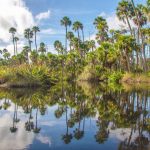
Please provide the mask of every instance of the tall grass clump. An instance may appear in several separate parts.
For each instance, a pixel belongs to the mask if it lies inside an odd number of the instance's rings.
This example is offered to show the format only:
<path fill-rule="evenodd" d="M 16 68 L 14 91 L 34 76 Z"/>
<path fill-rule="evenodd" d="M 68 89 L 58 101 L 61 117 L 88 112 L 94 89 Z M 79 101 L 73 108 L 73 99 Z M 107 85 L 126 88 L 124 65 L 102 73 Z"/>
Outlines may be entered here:
<path fill-rule="evenodd" d="M 13 67 L 8 67 L 4 72 L 3 70 L 4 74 L 2 76 L 3 80 L 4 78 L 7 84 L 8 85 L 12 87 L 29 87 L 46 86 L 50 86 L 52 83 L 53 82 L 51 78 L 51 73 L 49 69 L 49 68 L 44 65 L 39 66 L 33 65 L 19 65 L 21 66 Z"/>

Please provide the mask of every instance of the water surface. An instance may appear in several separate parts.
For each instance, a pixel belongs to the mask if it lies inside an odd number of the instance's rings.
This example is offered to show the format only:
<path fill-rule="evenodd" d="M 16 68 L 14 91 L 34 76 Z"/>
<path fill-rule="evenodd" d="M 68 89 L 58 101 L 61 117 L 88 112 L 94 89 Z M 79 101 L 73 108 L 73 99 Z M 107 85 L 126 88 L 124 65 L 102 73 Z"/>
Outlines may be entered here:
<path fill-rule="evenodd" d="M 0 89 L 0 150 L 42 150 L 40 149 L 49 150 L 122 150 L 150 150 L 150 92 L 148 89 L 138 89 L 134 88 L 124 89 L 120 86 L 114 88 L 103 85 L 91 85 L 83 83 L 77 84 L 65 83 L 61 83 L 48 89 L 40 89 L 34 90 L 28 89 Z"/>

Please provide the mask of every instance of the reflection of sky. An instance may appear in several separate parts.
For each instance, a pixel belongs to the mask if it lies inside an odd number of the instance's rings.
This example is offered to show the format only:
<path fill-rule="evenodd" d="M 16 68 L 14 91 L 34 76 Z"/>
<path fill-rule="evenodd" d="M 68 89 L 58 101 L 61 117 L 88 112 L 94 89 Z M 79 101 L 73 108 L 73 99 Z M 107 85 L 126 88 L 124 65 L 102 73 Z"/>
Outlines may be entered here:
<path fill-rule="evenodd" d="M 110 130 L 110 134 L 108 139 L 104 144 L 100 144 L 96 143 L 95 139 L 95 135 L 98 130 L 96 126 L 96 120 L 95 118 L 91 119 L 87 118 L 85 120 L 85 134 L 83 138 L 79 140 L 77 140 L 73 138 L 70 144 L 66 145 L 62 140 L 62 134 L 63 136 L 66 132 L 65 113 L 60 119 L 56 119 L 54 115 L 54 112 L 57 108 L 57 106 L 49 107 L 45 115 L 44 116 L 38 115 L 38 127 L 41 127 L 41 130 L 39 134 L 35 134 L 31 131 L 30 133 L 25 131 L 24 125 L 28 118 L 29 114 L 24 114 L 22 109 L 19 106 L 18 117 L 21 121 L 17 124 L 18 131 L 15 133 L 10 133 L 10 130 L 9 130 L 12 125 L 14 108 L 14 107 L 13 103 L 10 108 L 6 111 L 2 110 L 0 110 L 0 150 L 24 149 L 35 150 L 40 150 L 42 149 L 47 150 L 51 149 L 52 150 L 79 150 L 77 149 L 84 150 L 92 150 L 94 147 L 94 150 L 100 149 L 101 150 L 117 150 L 118 148 L 119 143 L 129 137 L 131 129 L 122 129 Z M 78 127 L 78 123 L 73 129 L 69 129 L 69 133 L 73 134 L 73 130 Z M 33 120 L 35 123 L 35 111 L 34 109 L 32 116 L 33 114 L 34 119 Z M 132 140 L 134 140 L 137 134 L 138 133 L 134 133 L 133 136 Z M 81 129 L 82 127 L 82 123 L 84 122 L 81 122 Z M 126 134 L 121 134 L 124 132 Z M 68 108 L 68 112 L 70 111 Z"/>

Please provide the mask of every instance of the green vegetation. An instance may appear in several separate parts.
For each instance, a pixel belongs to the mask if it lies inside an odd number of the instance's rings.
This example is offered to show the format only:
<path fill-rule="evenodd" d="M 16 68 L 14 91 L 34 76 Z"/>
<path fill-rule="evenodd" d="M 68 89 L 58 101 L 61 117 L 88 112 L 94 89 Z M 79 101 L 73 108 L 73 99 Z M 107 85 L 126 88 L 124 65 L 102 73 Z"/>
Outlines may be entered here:
<path fill-rule="evenodd" d="M 7 49 L 0 50 L 2 56 L 0 60 L 0 82 L 15 86 L 33 86 L 42 85 L 46 86 L 61 80 L 67 80 L 72 81 L 76 80 L 89 81 L 101 81 L 109 83 L 117 83 L 121 81 L 130 82 L 149 82 L 150 66 L 150 29 L 148 26 L 150 19 L 150 2 L 148 0 L 146 5 L 137 4 L 136 7 L 133 0 L 121 0 L 118 5 L 116 11 L 117 17 L 128 27 L 117 30 L 109 29 L 106 19 L 100 16 L 95 19 L 93 23 L 97 31 L 96 36 L 96 40 L 86 40 L 84 33 L 84 25 L 78 21 L 73 22 L 66 16 L 60 21 L 61 25 L 65 27 L 65 44 L 64 44 L 57 40 L 53 43 L 57 54 L 53 54 L 47 51 L 45 43 L 41 42 L 38 47 L 37 40 L 37 35 L 40 31 L 39 27 L 35 26 L 31 29 L 25 29 L 24 36 L 27 41 L 28 45 L 24 46 L 21 52 L 18 53 L 17 43 L 20 39 L 15 36 L 17 31 L 14 27 L 11 27 L 9 31 L 12 36 L 12 40 L 14 47 L 14 54 L 11 58 L 11 56 Z M 34 39 L 35 50 L 32 49 L 32 42 Z"/>

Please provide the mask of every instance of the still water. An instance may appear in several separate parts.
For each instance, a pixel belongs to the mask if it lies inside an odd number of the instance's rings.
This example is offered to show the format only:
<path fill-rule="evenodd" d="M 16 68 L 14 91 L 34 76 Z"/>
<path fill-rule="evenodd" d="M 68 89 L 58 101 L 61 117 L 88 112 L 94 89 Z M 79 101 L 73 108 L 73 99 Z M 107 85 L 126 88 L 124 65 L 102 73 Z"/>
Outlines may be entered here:
<path fill-rule="evenodd" d="M 66 83 L 61 83 L 48 89 L 38 89 L 34 90 L 28 89 L 0 89 L 0 150 L 74 150 L 150 150 L 150 92 L 148 89 L 128 88 L 127 89 L 120 86 L 116 88 L 103 85 L 92 85 L 85 83 L 76 84 Z"/>

